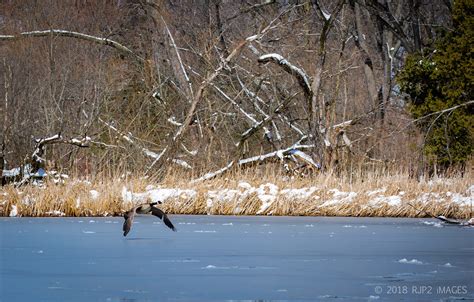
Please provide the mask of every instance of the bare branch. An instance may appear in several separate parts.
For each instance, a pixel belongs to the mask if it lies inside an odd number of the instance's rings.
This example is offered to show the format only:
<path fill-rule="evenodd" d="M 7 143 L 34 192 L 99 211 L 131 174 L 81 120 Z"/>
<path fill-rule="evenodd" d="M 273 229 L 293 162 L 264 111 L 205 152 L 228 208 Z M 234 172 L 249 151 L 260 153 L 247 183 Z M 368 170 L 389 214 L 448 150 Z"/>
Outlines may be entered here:
<path fill-rule="evenodd" d="M 264 0 L 260 3 L 258 3 L 248 7 L 240 10 L 240 12 L 239 12 L 225 20 L 227 22 L 228 22 L 243 14 L 247 13 L 255 9 L 256 9 L 275 3 L 275 0 Z"/>
<path fill-rule="evenodd" d="M 237 163 L 237 167 L 243 167 L 249 165 L 263 162 L 267 160 L 275 157 L 281 160 L 285 156 L 290 154 L 293 150 L 310 149 L 315 147 L 312 145 L 302 145 L 298 144 L 307 137 L 306 136 L 301 138 L 298 142 L 285 149 L 281 149 L 276 151 L 260 155 L 239 160 Z M 234 166 L 235 162 L 236 161 L 232 161 L 224 167 L 216 171 L 207 173 L 201 177 L 190 182 L 195 183 L 200 182 L 214 178 L 226 172 Z"/>
<path fill-rule="evenodd" d="M 275 53 L 263 55 L 258 58 L 258 62 L 261 63 L 273 62 L 279 65 L 288 73 L 296 77 L 300 85 L 303 89 L 306 96 L 310 97 L 313 93 L 311 89 L 310 81 L 309 77 L 303 69 L 299 68 L 292 64 L 288 61 L 282 56 Z"/>
<path fill-rule="evenodd" d="M 288 104 L 297 94 L 297 93 L 293 95 L 284 100 L 274 111 L 272 115 L 268 116 L 268 115 L 262 120 L 241 134 L 241 138 L 237 146 L 239 146 L 250 137 L 255 133 L 262 128 L 276 117 Z M 265 132 L 269 132 L 268 128 Z"/>
<path fill-rule="evenodd" d="M 193 115 L 195 111 L 197 105 L 201 99 L 204 91 L 207 87 L 220 73 L 225 66 L 224 65 L 232 60 L 236 55 L 240 53 L 241 49 L 247 44 L 247 40 L 243 40 L 245 41 L 240 42 L 237 46 L 217 69 L 203 81 L 194 97 L 185 119 L 182 126 L 180 127 L 172 138 L 173 142 L 177 142 L 183 134 L 191 121 Z"/>
<path fill-rule="evenodd" d="M 363 5 L 373 14 L 386 26 L 390 29 L 390 30 L 403 44 L 406 49 L 410 52 L 414 50 L 415 48 L 413 44 L 407 36 L 401 24 L 398 22 L 390 11 L 386 3 L 384 4 L 380 3 L 378 0 L 374 0 L 360 1 L 357 2 L 362 2 L 361 5 Z"/>
<path fill-rule="evenodd" d="M 412 123 L 414 123 L 427 118 L 434 115 L 442 115 L 445 113 L 447 113 L 455 110 L 461 107 L 467 106 L 473 104 L 474 104 L 474 100 L 471 100 L 455 106 L 439 111 L 428 114 L 418 118 L 412 121 Z"/>
<path fill-rule="evenodd" d="M 125 46 L 115 41 L 105 38 L 98 37 L 77 32 L 70 31 L 58 29 L 52 29 L 50 30 L 23 32 L 19 34 L 15 35 L 0 35 L 0 41 L 12 41 L 32 37 L 43 37 L 54 36 L 69 37 L 84 40 L 98 44 L 112 47 L 126 55 L 133 57 L 137 61 L 142 64 L 145 60 L 136 54 L 131 50 Z"/>
<path fill-rule="evenodd" d="M 191 98 L 194 96 L 192 85 L 192 84 L 188 75 L 185 68 L 178 49 L 173 37 L 169 29 L 167 24 L 163 18 L 162 16 L 162 21 L 165 25 L 166 30 L 169 37 L 171 41 L 172 45 L 175 50 L 181 70 L 186 81 L 188 85 L 189 91 Z"/>
<path fill-rule="evenodd" d="M 159 153 L 154 152 L 144 147 L 138 146 L 134 139 L 135 139 L 130 133 L 126 134 L 121 131 L 115 127 L 111 124 L 99 118 L 99 122 L 100 121 L 110 129 L 119 134 L 121 137 L 132 145 L 141 150 L 144 155 L 154 160 L 147 170 L 146 173 L 148 173 L 151 168 L 152 168 L 154 164 L 160 160 L 165 152 L 167 151 L 168 147 L 166 147 Z M 188 169 L 192 168 L 185 162 L 183 160 L 173 159 L 172 162 L 178 164 L 178 165 L 187 169 Z"/>

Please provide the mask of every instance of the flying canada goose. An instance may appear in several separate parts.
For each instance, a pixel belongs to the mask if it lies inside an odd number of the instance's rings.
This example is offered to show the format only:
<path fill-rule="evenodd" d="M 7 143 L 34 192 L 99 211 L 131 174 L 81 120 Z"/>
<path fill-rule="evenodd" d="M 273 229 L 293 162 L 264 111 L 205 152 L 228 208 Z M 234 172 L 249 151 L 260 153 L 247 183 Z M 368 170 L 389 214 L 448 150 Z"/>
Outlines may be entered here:
<path fill-rule="evenodd" d="M 124 214 L 125 221 L 123 225 L 123 236 L 126 236 L 130 231 L 135 214 L 148 214 L 150 213 L 155 216 L 163 220 L 164 224 L 174 231 L 176 231 L 174 226 L 167 216 L 161 209 L 155 207 L 153 206 L 159 203 L 155 202 L 152 202 L 150 203 L 142 204 L 134 207 L 130 210 Z"/>

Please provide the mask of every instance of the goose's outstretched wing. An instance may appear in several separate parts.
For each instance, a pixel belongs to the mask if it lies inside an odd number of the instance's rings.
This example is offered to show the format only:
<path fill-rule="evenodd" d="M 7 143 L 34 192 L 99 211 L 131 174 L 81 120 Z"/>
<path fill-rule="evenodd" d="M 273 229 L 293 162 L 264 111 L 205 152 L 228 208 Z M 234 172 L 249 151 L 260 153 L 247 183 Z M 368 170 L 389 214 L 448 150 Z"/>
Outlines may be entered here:
<path fill-rule="evenodd" d="M 129 211 L 124 214 L 124 218 L 125 220 L 123 226 L 123 236 L 126 236 L 129 232 L 131 228 L 135 214 L 135 212 L 136 208 L 133 208 L 133 209 Z"/>
<path fill-rule="evenodd" d="M 171 230 L 176 231 L 176 229 L 172 223 L 169 219 L 167 215 L 160 209 L 152 206 L 151 209 L 152 215 L 156 216 L 163 220 L 164 224 L 170 228 Z"/>

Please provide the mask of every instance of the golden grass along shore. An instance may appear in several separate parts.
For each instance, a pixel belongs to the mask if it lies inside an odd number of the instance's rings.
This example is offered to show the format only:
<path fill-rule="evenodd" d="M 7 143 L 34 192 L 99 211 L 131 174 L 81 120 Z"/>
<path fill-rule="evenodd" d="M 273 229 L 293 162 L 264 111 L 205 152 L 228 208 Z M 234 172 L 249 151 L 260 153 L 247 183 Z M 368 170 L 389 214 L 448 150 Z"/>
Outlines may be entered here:
<path fill-rule="evenodd" d="M 472 217 L 472 203 L 474 199 L 474 185 L 469 176 L 433 179 L 428 181 L 418 181 L 402 174 L 391 176 L 369 175 L 356 181 L 321 175 L 310 178 L 295 178 L 270 174 L 248 173 L 236 174 L 199 183 L 191 184 L 188 177 L 171 174 L 166 177 L 158 184 L 142 177 L 132 177 L 89 181 L 71 178 L 62 184 L 46 183 L 42 187 L 34 186 L 26 186 L 19 188 L 8 186 L 0 188 L 0 216 L 115 216 L 120 215 L 134 204 L 151 200 L 156 201 L 163 201 L 162 208 L 170 214 L 255 215 L 326 216 L 425 217 L 431 214 L 463 219 Z"/>

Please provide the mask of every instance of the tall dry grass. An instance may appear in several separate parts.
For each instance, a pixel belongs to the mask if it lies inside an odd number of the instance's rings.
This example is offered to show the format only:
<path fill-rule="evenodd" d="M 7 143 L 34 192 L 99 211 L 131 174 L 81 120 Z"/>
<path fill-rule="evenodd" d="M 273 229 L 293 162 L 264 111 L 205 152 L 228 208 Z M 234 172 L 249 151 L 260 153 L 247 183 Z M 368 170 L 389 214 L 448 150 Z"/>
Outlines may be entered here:
<path fill-rule="evenodd" d="M 251 169 L 243 171 L 236 171 L 208 181 L 194 184 L 189 181 L 194 176 L 171 170 L 159 181 L 137 176 L 95 178 L 91 181 L 71 179 L 62 184 L 46 183 L 43 187 L 29 186 L 18 188 L 7 186 L 0 189 L 0 215 L 8 216 L 15 205 L 19 216 L 113 216 L 120 215 L 135 203 L 123 200 L 122 193 L 124 188 L 132 192 L 146 192 L 148 186 L 153 185 L 160 188 L 175 188 L 195 190 L 194 196 L 175 196 L 166 200 L 162 206 L 165 211 L 175 214 L 260 215 L 333 216 L 375 216 L 398 217 L 425 217 L 431 214 L 465 219 L 471 217 L 474 189 L 471 172 L 461 176 L 440 179 L 416 180 L 403 173 L 392 174 L 375 172 L 369 172 L 340 177 L 333 175 L 316 175 L 306 178 L 290 177 L 271 169 Z M 271 205 L 262 211 L 262 201 L 256 189 L 260 187 L 265 191 L 267 182 L 277 186 L 279 191 Z M 315 187 L 313 194 L 300 198 L 282 194 L 282 190 L 308 188 Z M 229 192 L 240 198 L 211 198 L 210 191 L 219 192 Z M 351 192 L 355 192 L 344 202 L 331 203 L 338 194 L 342 196 Z M 400 200 L 399 204 L 391 204 L 383 201 L 391 197 Z M 463 198 L 464 203 L 455 202 L 456 198 Z M 96 198 L 91 191 L 96 191 L 100 194 Z"/>

